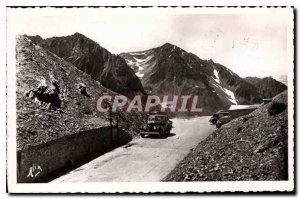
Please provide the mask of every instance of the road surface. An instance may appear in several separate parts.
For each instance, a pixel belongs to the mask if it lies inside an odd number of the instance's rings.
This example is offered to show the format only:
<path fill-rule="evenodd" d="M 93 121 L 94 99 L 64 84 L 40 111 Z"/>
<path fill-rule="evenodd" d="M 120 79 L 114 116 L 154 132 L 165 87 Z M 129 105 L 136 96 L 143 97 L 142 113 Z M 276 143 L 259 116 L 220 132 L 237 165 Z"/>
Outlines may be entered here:
<path fill-rule="evenodd" d="M 198 117 L 191 119 L 172 119 L 174 127 L 171 132 L 171 136 L 165 139 L 153 138 L 140 138 L 134 139 L 128 144 L 111 151 L 52 181 L 56 183 L 59 182 L 107 182 L 111 181 L 116 182 L 138 182 L 145 181 L 150 182 L 162 180 L 197 144 L 204 139 L 215 130 L 215 126 L 208 123 L 209 117 Z"/>

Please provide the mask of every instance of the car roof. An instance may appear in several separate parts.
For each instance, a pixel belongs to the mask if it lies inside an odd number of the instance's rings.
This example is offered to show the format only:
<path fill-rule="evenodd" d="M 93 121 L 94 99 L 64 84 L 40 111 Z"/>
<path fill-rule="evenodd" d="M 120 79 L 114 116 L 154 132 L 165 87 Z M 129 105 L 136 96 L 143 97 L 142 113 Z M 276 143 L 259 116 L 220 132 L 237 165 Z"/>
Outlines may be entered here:
<path fill-rule="evenodd" d="M 221 110 L 215 113 L 216 114 L 225 113 L 229 113 L 229 111 Z"/>
<path fill-rule="evenodd" d="M 159 111 L 153 111 L 148 114 L 150 115 L 163 115 L 167 116 L 167 113 Z"/>
<path fill-rule="evenodd" d="M 159 114 L 153 114 L 149 116 L 162 116 L 167 117 L 167 115 Z"/>

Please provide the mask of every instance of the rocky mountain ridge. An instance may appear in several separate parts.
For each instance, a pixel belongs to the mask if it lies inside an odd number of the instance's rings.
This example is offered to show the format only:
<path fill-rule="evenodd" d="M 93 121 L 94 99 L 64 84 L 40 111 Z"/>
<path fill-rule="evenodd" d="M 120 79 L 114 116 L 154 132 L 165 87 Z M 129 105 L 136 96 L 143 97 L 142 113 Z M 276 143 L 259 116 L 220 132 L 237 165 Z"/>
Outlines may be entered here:
<path fill-rule="evenodd" d="M 16 84 L 17 88 L 16 92 L 17 124 L 17 149 L 19 150 L 50 141 L 65 136 L 109 125 L 109 113 L 98 113 L 96 106 L 98 98 L 104 94 L 119 95 L 108 89 L 93 79 L 87 74 L 70 63 L 38 45 L 25 36 L 17 36 L 16 55 L 16 71 L 17 80 Z M 143 125 L 144 115 L 140 113 L 135 113 L 119 112 L 119 125 L 132 136 L 137 135 L 140 126 Z M 113 118 L 114 123 L 117 119 Z"/>
<path fill-rule="evenodd" d="M 104 86 L 114 91 L 127 96 L 132 97 L 137 94 L 145 94 L 143 87 L 140 81 L 136 76 L 131 68 L 126 64 L 125 60 L 118 55 L 114 55 L 94 41 L 79 33 L 76 33 L 73 35 L 61 37 L 55 37 L 44 39 L 39 36 L 26 36 L 36 44 L 46 49 L 67 61 L 89 75 L 94 79 L 100 82 Z"/>
<path fill-rule="evenodd" d="M 261 103 L 264 95 L 259 92 L 256 87 L 244 80 L 236 74 L 221 64 L 216 63 L 211 60 L 202 60 L 197 56 L 169 43 L 167 43 L 159 47 L 144 51 L 137 52 L 121 53 L 120 56 L 124 58 L 129 66 L 136 72 L 136 74 L 140 79 L 146 91 L 157 94 L 180 95 L 198 95 L 200 99 L 200 105 L 204 110 L 204 114 L 212 114 L 214 111 L 222 109 L 228 109 L 231 104 L 248 104 Z"/>
<path fill-rule="evenodd" d="M 242 78 L 221 64 L 216 63 L 211 60 L 202 60 L 197 56 L 184 50 L 177 46 L 167 43 L 159 47 L 148 50 L 137 52 L 122 53 L 119 55 L 114 55 L 104 48 L 92 40 L 79 33 L 74 33 L 76 34 L 64 37 L 55 37 L 43 39 L 39 36 L 28 36 L 32 41 L 67 61 L 86 73 L 106 87 L 121 94 L 125 95 L 131 98 L 136 95 L 154 94 L 159 95 L 197 95 L 199 100 L 198 106 L 203 108 L 203 115 L 209 115 L 218 110 L 227 109 L 233 104 L 252 104 L 261 103 L 263 98 L 275 95 L 284 90 L 283 86 L 276 87 L 275 81 L 263 81 L 267 83 L 257 85 L 252 82 Z"/>
<path fill-rule="evenodd" d="M 248 77 L 244 78 L 246 81 L 258 88 L 259 92 L 264 94 L 266 97 L 271 98 L 284 91 L 287 90 L 287 86 L 284 84 L 276 80 L 271 77 L 260 78 L 256 77 Z"/>

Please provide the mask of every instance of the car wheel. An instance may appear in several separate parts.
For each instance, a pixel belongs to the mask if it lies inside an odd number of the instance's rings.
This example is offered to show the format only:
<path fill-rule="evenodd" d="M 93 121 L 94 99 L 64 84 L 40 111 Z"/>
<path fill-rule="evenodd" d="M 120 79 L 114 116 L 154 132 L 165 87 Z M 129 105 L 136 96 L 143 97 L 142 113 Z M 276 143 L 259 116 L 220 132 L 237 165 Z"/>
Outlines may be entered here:
<path fill-rule="evenodd" d="M 160 131 L 159 138 L 163 138 L 165 135 L 164 129 L 163 129 Z"/>
<path fill-rule="evenodd" d="M 141 137 L 144 138 L 145 138 L 145 134 L 141 134 Z"/>
<path fill-rule="evenodd" d="M 170 130 L 168 130 L 166 134 L 166 136 L 167 138 L 170 134 Z"/>
<path fill-rule="evenodd" d="M 164 135 L 163 133 L 164 136 L 162 137 L 167 138 L 168 136 L 168 131 L 164 131 Z"/>

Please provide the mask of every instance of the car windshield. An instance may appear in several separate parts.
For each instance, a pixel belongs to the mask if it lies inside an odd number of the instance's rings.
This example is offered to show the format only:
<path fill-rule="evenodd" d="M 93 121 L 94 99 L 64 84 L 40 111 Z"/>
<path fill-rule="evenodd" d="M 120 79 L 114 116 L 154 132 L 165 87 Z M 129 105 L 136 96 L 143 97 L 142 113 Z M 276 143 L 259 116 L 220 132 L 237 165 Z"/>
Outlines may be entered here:
<path fill-rule="evenodd" d="M 165 116 L 150 116 L 148 120 L 151 121 L 163 121 L 164 117 Z"/>
<path fill-rule="evenodd" d="M 219 115 L 221 116 L 219 117 L 229 116 L 229 113 L 223 113 Z"/>

